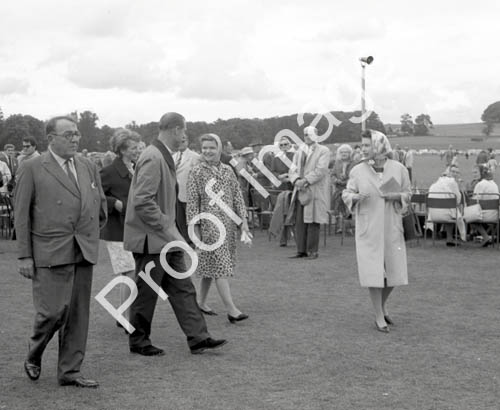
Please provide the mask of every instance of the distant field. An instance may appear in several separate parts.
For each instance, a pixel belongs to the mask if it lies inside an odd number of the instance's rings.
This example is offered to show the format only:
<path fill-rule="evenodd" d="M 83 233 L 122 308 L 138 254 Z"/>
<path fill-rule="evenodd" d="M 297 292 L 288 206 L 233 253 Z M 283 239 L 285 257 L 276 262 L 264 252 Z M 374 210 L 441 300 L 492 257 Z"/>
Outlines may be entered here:
<path fill-rule="evenodd" d="M 415 157 L 415 161 L 413 173 L 414 177 L 414 182 L 418 188 L 427 188 L 434 182 L 435 182 L 440 175 L 445 169 L 445 162 L 437 155 L 420 155 Z M 475 163 L 475 157 L 471 156 L 469 160 L 466 160 L 464 156 L 460 156 L 458 162 L 459 167 L 462 175 L 462 178 L 466 183 L 472 181 L 472 168 Z M 500 186 L 500 170 L 497 170 L 494 179 L 496 183 Z"/>
<path fill-rule="evenodd" d="M 409 148 L 416 149 L 420 149 L 424 148 L 441 150 L 442 149 L 447 149 L 451 144 L 454 149 L 462 150 L 475 149 L 488 149 L 486 148 L 500 149 L 500 137 L 493 137 L 485 138 L 481 141 L 475 140 L 474 142 L 472 139 L 478 139 L 482 137 L 461 136 L 459 137 L 428 136 L 422 137 L 409 136 L 407 137 L 398 137 L 390 138 L 391 145 L 394 147 L 394 145 L 398 144 L 402 147 L 408 146 Z"/>
<path fill-rule="evenodd" d="M 460 137 L 483 136 L 482 131 L 484 127 L 484 123 L 466 123 L 462 124 L 435 124 L 431 132 L 434 136 L 447 137 Z M 500 126 L 496 125 L 493 130 L 491 136 L 500 136 Z M 394 130 L 401 128 L 401 124 L 390 124 Z"/>

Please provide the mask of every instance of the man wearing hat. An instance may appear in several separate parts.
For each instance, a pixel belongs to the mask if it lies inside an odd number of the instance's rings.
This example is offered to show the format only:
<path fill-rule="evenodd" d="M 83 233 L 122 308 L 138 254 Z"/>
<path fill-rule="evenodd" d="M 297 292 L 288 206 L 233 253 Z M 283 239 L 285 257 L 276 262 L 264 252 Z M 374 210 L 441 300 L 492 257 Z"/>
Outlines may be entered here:
<path fill-rule="evenodd" d="M 305 145 L 301 146 L 295 154 L 293 160 L 294 167 L 290 168 L 289 179 L 294 186 L 291 207 L 295 207 L 295 228 L 297 248 L 297 254 L 290 258 L 303 258 L 314 259 L 318 258 L 318 254 L 320 231 L 320 225 L 328 222 L 327 212 L 329 208 L 329 176 L 328 168 L 330 157 L 330 149 L 317 143 L 318 137 L 316 127 L 309 126 L 304 129 L 304 139 Z M 289 212 L 289 216 L 293 213 Z"/>

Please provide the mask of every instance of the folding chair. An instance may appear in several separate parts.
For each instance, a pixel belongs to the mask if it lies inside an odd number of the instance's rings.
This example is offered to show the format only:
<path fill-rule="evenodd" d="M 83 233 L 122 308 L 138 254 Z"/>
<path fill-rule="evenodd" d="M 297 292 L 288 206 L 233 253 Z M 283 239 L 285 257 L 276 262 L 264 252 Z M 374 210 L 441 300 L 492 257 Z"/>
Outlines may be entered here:
<path fill-rule="evenodd" d="M 426 210 L 427 194 L 421 191 L 418 193 L 412 193 L 411 200 L 411 204 L 414 213 L 418 220 L 419 224 L 421 224 L 421 217 L 425 221 L 426 214 L 427 214 Z M 425 235 L 425 229 L 422 229 L 423 234 Z M 419 238 L 417 238 L 417 244 L 419 244 Z"/>
<path fill-rule="evenodd" d="M 479 203 L 482 211 L 494 211 L 490 213 L 492 214 L 487 214 L 485 219 L 484 215 L 483 219 L 479 221 L 469 221 L 468 224 L 473 223 L 481 223 L 494 226 L 494 230 L 496 238 L 496 244 L 498 249 L 500 243 L 499 239 L 500 227 L 500 194 L 488 193 L 473 194 L 478 199 L 470 199 L 469 204 Z M 480 197 L 487 197 L 487 199 L 483 199 Z M 497 198 L 490 198 L 495 197 Z"/>
<path fill-rule="evenodd" d="M 432 238 L 434 247 L 435 241 L 436 223 L 454 223 L 455 245 L 458 245 L 457 235 L 458 231 L 458 210 L 457 197 L 454 193 L 446 192 L 433 192 L 426 195 L 426 213 L 424 223 L 424 228 L 427 224 L 427 222 L 432 222 L 433 226 Z M 454 215 L 447 218 L 429 219 L 429 213 L 433 209 L 455 210 Z M 424 246 L 425 248 L 426 236 L 424 232 Z M 438 195 L 442 197 L 434 197 L 434 195 Z"/>
<path fill-rule="evenodd" d="M 0 193 L 0 229 L 3 237 L 5 232 L 7 238 L 11 238 L 13 230 L 14 218 L 14 211 L 12 201 L 8 193 Z"/>

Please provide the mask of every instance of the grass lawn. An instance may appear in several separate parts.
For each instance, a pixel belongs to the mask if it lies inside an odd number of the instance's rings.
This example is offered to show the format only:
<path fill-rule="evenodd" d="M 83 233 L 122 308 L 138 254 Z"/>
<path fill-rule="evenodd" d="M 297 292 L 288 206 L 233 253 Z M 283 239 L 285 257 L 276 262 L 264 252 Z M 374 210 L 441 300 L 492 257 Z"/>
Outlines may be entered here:
<path fill-rule="evenodd" d="M 413 175 L 414 183 L 416 183 L 419 188 L 429 188 L 430 185 L 437 180 L 437 179 L 446 168 L 445 161 L 440 159 L 439 155 L 414 155 L 415 162 L 414 164 Z M 464 156 L 460 156 L 458 160 L 461 176 L 465 183 L 472 181 L 472 169 L 476 162 L 476 157 L 471 156 L 467 161 Z M 494 180 L 500 188 L 500 167 L 494 175 Z"/>
<path fill-rule="evenodd" d="M 212 288 L 210 305 L 220 316 L 206 318 L 212 335 L 229 339 L 230 343 L 218 352 L 208 352 L 200 356 L 191 355 L 168 303 L 159 301 L 153 327 L 152 342 L 166 350 L 166 356 L 147 358 L 129 354 L 126 336 L 116 326 L 110 315 L 93 299 L 91 307 L 91 322 L 84 375 L 98 380 L 102 386 L 96 390 L 58 387 L 56 381 L 57 337 L 49 344 L 43 361 L 42 376 L 38 382 L 29 382 L 22 368 L 33 318 L 30 282 L 17 274 L 14 242 L 0 240 L 0 305 L 2 312 L 0 363 L 0 409 L 16 410 L 35 409 L 67 410 L 74 409 L 334 409 L 412 409 L 461 410 L 498 409 L 500 398 L 500 262 L 500 250 L 477 248 L 449 249 L 441 241 L 434 247 L 408 247 L 410 285 L 395 290 L 390 305 L 391 315 L 396 324 L 390 334 L 376 332 L 367 290 L 358 285 L 353 238 L 349 236 L 341 247 L 339 237 L 328 237 L 327 248 L 320 247 L 320 258 L 315 261 L 290 260 L 286 257 L 294 253 L 293 247 L 281 248 L 258 231 L 254 247 L 241 249 L 237 276 L 232 282 L 233 295 L 239 307 L 250 315 L 250 319 L 237 325 L 229 324 L 218 296 Z M 109 259 L 103 251 L 95 271 L 93 296 L 111 279 Z"/>

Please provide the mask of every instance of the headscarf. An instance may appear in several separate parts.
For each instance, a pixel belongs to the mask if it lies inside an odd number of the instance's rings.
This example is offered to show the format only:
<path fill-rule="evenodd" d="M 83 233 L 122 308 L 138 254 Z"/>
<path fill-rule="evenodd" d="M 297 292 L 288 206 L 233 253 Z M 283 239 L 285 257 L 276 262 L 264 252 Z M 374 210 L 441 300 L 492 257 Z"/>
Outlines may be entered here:
<path fill-rule="evenodd" d="M 371 139 L 373 151 L 371 159 L 383 157 L 384 158 L 392 158 L 392 149 L 388 139 L 385 134 L 375 130 L 367 130 L 363 133 L 362 137 L 369 138 Z M 365 133 L 370 133 L 366 136 Z"/>
<path fill-rule="evenodd" d="M 217 147 L 217 151 L 214 162 L 210 162 L 206 160 L 203 154 L 201 156 L 201 161 L 210 166 L 216 166 L 220 164 L 220 160 L 222 153 L 222 143 L 219 136 L 213 133 L 206 133 L 208 134 L 203 134 L 200 138 L 201 144 L 202 146 L 204 138 L 207 138 L 207 140 L 215 140 Z"/>

